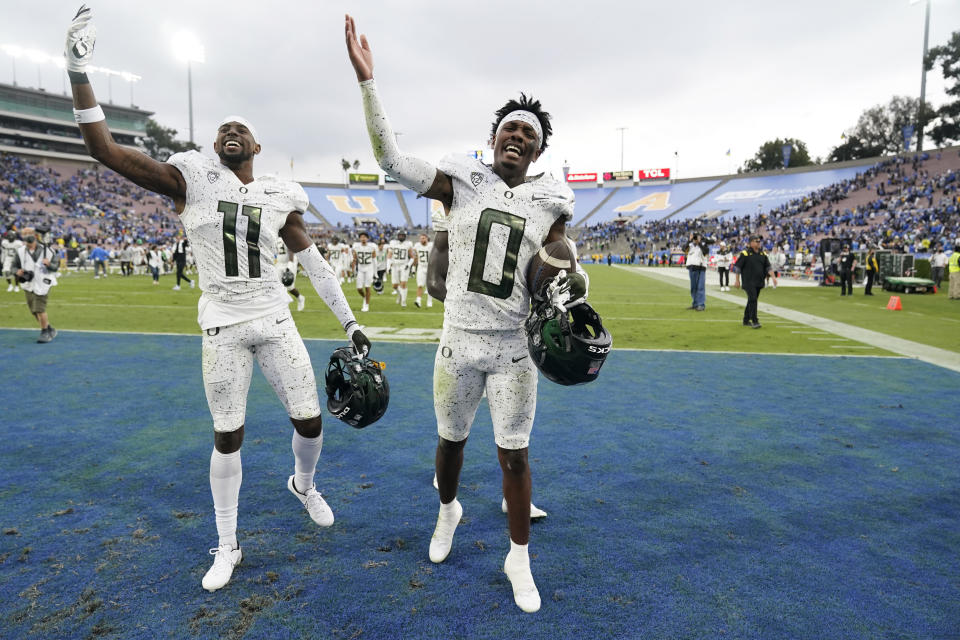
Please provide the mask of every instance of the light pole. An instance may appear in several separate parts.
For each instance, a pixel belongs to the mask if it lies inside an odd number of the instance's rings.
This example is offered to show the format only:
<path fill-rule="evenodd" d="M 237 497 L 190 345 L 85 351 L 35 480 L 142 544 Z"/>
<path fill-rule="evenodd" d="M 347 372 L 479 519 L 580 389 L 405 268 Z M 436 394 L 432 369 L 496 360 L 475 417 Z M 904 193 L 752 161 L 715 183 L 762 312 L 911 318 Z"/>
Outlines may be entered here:
<path fill-rule="evenodd" d="M 191 33 L 184 31 L 180 31 L 174 37 L 173 44 L 174 54 L 178 59 L 187 63 L 188 89 L 189 133 L 189 141 L 194 144 L 194 133 L 192 95 L 192 62 L 205 62 L 205 51 L 204 47 L 196 37 Z"/>
<path fill-rule="evenodd" d="M 616 128 L 620 133 L 620 139 L 621 137 L 620 144 L 621 157 L 620 170 L 622 171 L 624 167 L 624 132 L 628 127 L 618 127 Z"/>
<path fill-rule="evenodd" d="M 930 19 L 930 0 L 926 0 L 925 5 L 925 20 L 923 44 L 922 72 L 921 79 L 920 102 L 918 109 L 917 124 L 917 152 L 923 152 L 923 133 L 925 121 L 925 98 L 926 76 L 926 60 L 928 53 L 929 25 Z M 915 0 L 910 4 L 915 4 Z"/>

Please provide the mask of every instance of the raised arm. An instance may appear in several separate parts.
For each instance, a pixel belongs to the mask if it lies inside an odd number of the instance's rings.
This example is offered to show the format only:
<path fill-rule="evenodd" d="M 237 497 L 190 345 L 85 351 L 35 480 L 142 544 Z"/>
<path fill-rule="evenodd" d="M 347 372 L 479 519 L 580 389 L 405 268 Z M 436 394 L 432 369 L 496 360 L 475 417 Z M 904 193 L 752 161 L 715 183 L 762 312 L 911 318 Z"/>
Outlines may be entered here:
<path fill-rule="evenodd" d="M 368 132 L 378 165 L 399 183 L 426 197 L 439 200 L 448 211 L 452 204 L 453 190 L 450 178 L 425 161 L 402 153 L 397 145 L 396 138 L 379 98 L 373 76 L 373 57 L 366 35 L 357 36 L 354 19 L 349 15 L 345 16 L 345 36 L 348 55 L 357 76 L 361 91 Z"/>
<path fill-rule="evenodd" d="M 83 4 L 67 30 L 65 58 L 73 95 L 74 113 L 87 149 L 91 156 L 106 166 L 146 189 L 173 198 L 177 211 L 182 211 L 185 204 L 186 184 L 181 174 L 174 166 L 156 161 L 141 152 L 118 145 L 114 140 L 106 123 L 102 109 L 98 104 L 86 74 L 86 68 L 92 57 L 96 36 L 91 10 Z"/>

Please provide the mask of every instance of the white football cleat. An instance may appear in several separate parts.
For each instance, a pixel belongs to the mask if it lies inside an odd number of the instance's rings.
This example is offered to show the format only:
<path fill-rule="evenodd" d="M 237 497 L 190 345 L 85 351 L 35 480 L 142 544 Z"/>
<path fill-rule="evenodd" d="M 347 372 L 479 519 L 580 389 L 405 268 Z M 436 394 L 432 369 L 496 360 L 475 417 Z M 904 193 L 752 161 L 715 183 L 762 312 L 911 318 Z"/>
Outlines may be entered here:
<path fill-rule="evenodd" d="M 21 290 L 19 286 L 15 286 L 14 288 L 14 292 L 20 292 Z"/>
<path fill-rule="evenodd" d="M 361 308 L 361 312 L 367 312 L 369 311 L 369 307 L 367 303 L 363 303 L 362 307 Z"/>
<path fill-rule="evenodd" d="M 301 311 L 304 309 L 305 303 L 305 296 L 301 295 L 297 297 L 297 311 Z"/>
<path fill-rule="evenodd" d="M 515 553 L 507 555 L 504 565 L 504 571 L 511 583 L 516 605 L 525 612 L 532 613 L 538 611 L 541 606 L 541 599 L 531 573 L 528 555 Z"/>
<path fill-rule="evenodd" d="M 530 517 L 532 520 L 546 517 L 548 514 L 547 512 L 535 506 L 535 505 L 531 500 L 530 507 Z M 508 511 L 507 503 L 505 498 L 503 498 L 502 503 L 502 512 L 506 514 Z"/>
<path fill-rule="evenodd" d="M 312 486 L 304 493 L 300 493 L 296 488 L 294 484 L 294 477 L 292 474 L 288 479 L 287 487 L 300 501 L 305 507 L 313 521 L 319 526 L 328 527 L 334 523 L 334 516 L 331 509 L 324 500 L 319 492 Z"/>
<path fill-rule="evenodd" d="M 215 556 L 213 564 L 203 577 L 202 582 L 203 588 L 211 592 L 219 589 L 225 586 L 229 581 L 232 575 L 234 568 L 242 561 L 242 553 L 240 548 L 232 549 L 227 543 L 218 547 L 210 550 L 210 554 Z"/>
<path fill-rule="evenodd" d="M 414 303 L 417 308 L 421 308 L 421 300 L 419 297 L 415 299 Z"/>
<path fill-rule="evenodd" d="M 195 288 L 196 282 L 196 278 L 190 281 L 190 288 L 193 289 Z"/>
<path fill-rule="evenodd" d="M 172 290 L 177 291 L 179 291 L 181 289 L 179 285 L 176 285 L 172 287 Z"/>
<path fill-rule="evenodd" d="M 454 499 L 452 512 L 449 516 L 444 517 L 444 509 L 441 507 L 438 517 L 436 527 L 430 542 L 429 553 L 430 560 L 435 563 L 439 563 L 444 561 L 451 551 L 453 538 L 455 530 L 462 516 L 463 510 L 458 500 Z"/>
<path fill-rule="evenodd" d="M 7 292 L 12 292 L 13 290 L 13 284 L 9 284 L 7 290 Z"/>
<path fill-rule="evenodd" d="M 429 308 L 433 306 L 432 298 L 428 298 L 426 306 Z"/>

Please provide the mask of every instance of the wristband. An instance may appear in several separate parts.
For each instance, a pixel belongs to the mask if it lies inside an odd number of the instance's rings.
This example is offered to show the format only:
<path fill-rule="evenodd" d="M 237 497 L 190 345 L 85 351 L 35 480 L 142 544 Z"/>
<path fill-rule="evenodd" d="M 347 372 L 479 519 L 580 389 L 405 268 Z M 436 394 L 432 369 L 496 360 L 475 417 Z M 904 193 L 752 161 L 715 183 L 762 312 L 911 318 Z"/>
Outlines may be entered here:
<path fill-rule="evenodd" d="M 79 110 L 75 109 L 73 110 L 75 121 L 79 124 L 86 124 L 93 123 L 105 120 L 105 116 L 100 104 L 92 108 Z"/>
<path fill-rule="evenodd" d="M 72 71 L 68 70 L 67 73 L 70 80 L 71 84 L 89 84 L 90 82 L 86 73 L 82 72 Z"/>

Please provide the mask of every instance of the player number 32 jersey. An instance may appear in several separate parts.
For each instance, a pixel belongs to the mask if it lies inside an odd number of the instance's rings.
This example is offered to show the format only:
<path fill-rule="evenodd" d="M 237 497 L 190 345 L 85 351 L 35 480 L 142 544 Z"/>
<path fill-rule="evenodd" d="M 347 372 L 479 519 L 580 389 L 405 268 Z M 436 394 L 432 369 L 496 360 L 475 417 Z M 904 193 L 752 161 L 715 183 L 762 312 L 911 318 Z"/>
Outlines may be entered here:
<path fill-rule="evenodd" d="M 289 301 L 274 263 L 279 233 L 291 211 L 305 211 L 310 202 L 300 184 L 271 177 L 260 177 L 245 186 L 231 170 L 218 161 L 193 150 L 172 155 L 166 162 L 178 168 L 186 183 L 186 205 L 180 216 L 191 245 L 199 273 L 202 295 L 198 305 L 198 321 L 202 330 L 224 326 L 260 317 L 285 308 Z"/>
<path fill-rule="evenodd" d="M 573 215 L 574 199 L 572 190 L 545 173 L 511 189 L 490 167 L 467 155 L 448 155 L 440 163 L 439 170 L 450 176 L 453 186 L 453 203 L 445 222 L 448 231 L 449 261 L 446 283 L 445 322 L 457 328 L 476 331 L 520 329 L 529 312 L 530 298 L 526 280 L 526 266 L 543 244 L 551 227 L 559 219 L 569 220 Z"/>

